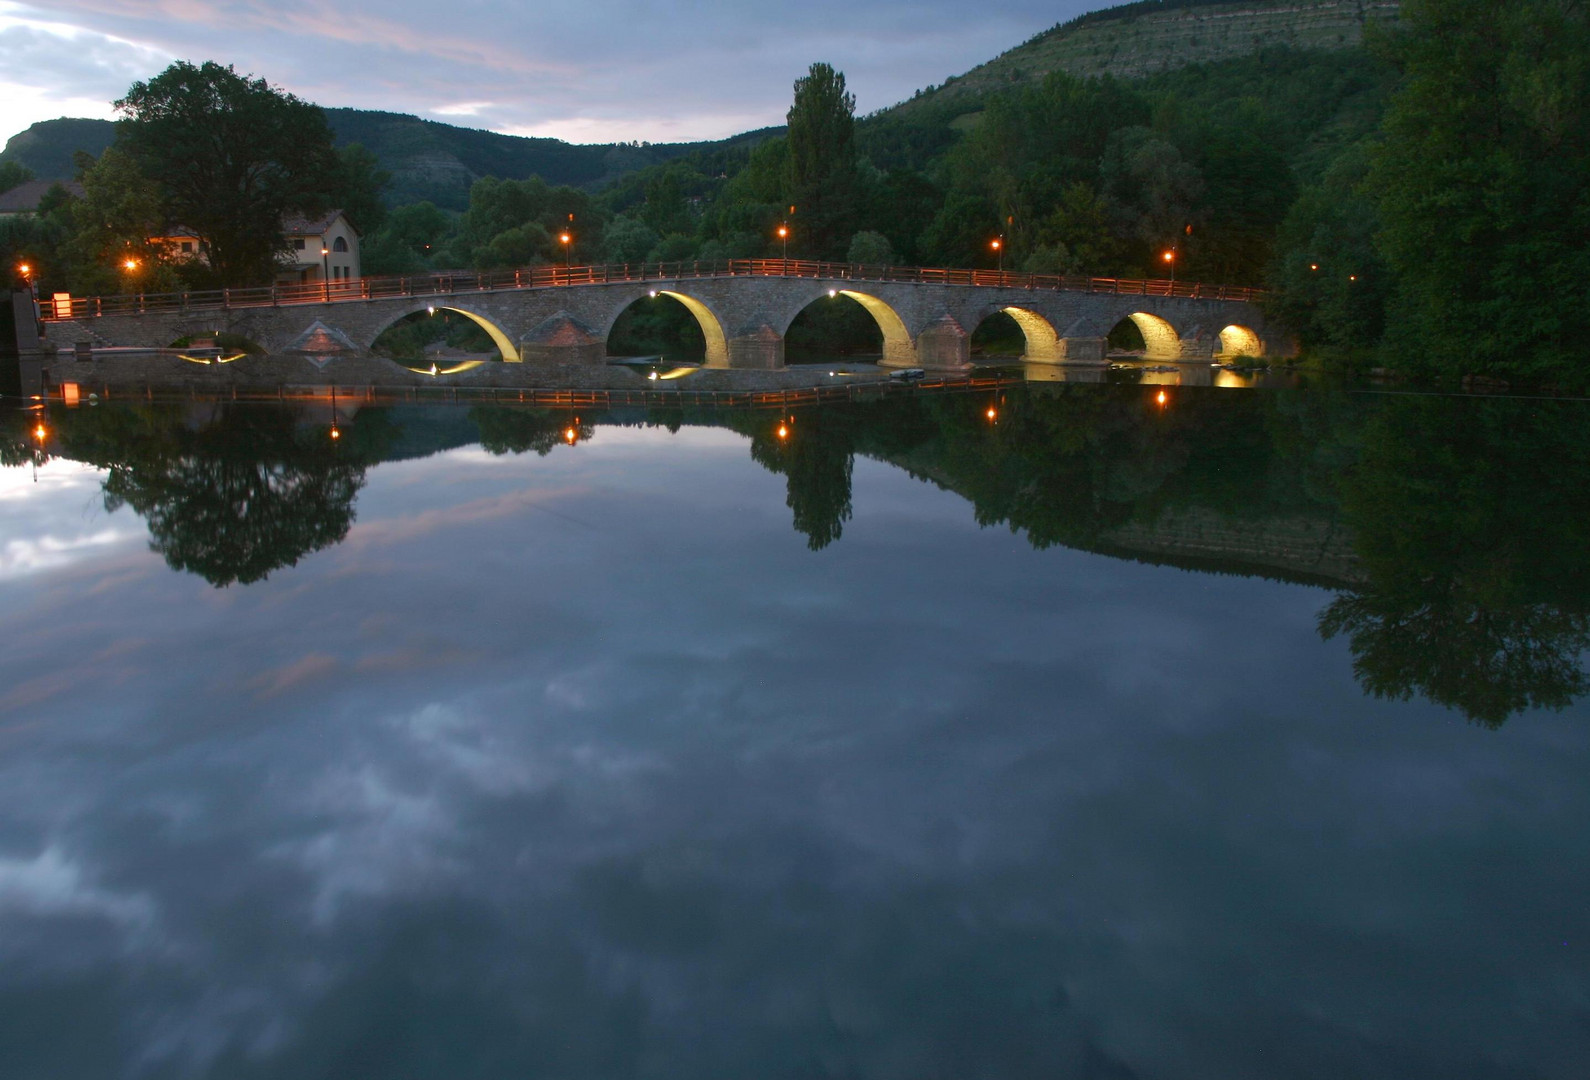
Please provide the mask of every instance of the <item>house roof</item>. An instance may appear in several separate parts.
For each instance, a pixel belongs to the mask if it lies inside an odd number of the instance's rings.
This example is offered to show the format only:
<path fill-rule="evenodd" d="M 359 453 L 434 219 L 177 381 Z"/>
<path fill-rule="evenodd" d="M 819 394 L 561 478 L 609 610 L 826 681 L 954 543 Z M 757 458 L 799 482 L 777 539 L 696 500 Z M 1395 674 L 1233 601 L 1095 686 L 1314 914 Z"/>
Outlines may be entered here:
<path fill-rule="evenodd" d="M 283 230 L 289 237 L 304 236 L 317 236 L 324 235 L 339 217 L 345 217 L 343 209 L 332 209 L 316 217 L 308 217 L 299 213 L 289 213 L 284 216 L 282 222 Z M 350 230 L 353 225 L 349 222 Z"/>
<path fill-rule="evenodd" d="M 84 191 L 80 184 L 72 181 L 35 180 L 27 181 L 0 195 L 0 214 L 12 214 L 36 212 L 39 204 L 46 194 L 59 182 L 69 193 L 77 197 L 83 197 Z"/>

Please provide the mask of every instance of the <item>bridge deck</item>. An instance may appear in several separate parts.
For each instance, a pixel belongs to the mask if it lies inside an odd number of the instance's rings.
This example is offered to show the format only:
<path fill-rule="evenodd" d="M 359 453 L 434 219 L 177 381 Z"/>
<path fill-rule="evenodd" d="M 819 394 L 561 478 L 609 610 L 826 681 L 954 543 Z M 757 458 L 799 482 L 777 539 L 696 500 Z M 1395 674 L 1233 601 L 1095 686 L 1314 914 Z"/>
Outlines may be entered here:
<path fill-rule="evenodd" d="M 1263 289 L 1180 281 L 1048 275 L 983 270 L 876 266 L 796 260 L 757 259 L 568 267 L 546 266 L 485 272 L 445 271 L 419 275 L 376 277 L 268 287 L 94 297 L 65 297 L 40 302 L 40 317 L 47 322 L 111 316 L 370 301 L 384 298 L 441 296 L 652 281 L 674 281 L 728 277 L 796 277 L 842 280 L 1184 298 L 1198 300 L 1251 302 L 1264 297 Z"/>

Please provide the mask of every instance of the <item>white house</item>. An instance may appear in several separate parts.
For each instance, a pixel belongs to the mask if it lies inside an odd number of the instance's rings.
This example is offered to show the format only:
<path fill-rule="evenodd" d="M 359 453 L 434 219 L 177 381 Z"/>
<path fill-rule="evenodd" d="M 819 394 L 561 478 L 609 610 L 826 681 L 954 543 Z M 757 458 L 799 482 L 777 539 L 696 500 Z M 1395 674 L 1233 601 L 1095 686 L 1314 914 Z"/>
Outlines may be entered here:
<path fill-rule="evenodd" d="M 283 219 L 283 228 L 287 238 L 287 265 L 279 271 L 276 279 L 278 284 L 289 284 L 356 279 L 361 277 L 360 236 L 342 210 L 334 209 L 314 218 L 290 214 Z"/>
<path fill-rule="evenodd" d="M 293 214 L 285 215 L 282 222 L 287 244 L 275 280 L 277 284 L 295 284 L 358 279 L 361 275 L 360 246 L 359 235 L 341 209 L 334 209 L 316 217 Z M 166 235 L 150 238 L 151 242 L 166 245 L 176 257 L 204 259 L 203 241 L 194 230 L 181 226 L 173 226 Z"/>

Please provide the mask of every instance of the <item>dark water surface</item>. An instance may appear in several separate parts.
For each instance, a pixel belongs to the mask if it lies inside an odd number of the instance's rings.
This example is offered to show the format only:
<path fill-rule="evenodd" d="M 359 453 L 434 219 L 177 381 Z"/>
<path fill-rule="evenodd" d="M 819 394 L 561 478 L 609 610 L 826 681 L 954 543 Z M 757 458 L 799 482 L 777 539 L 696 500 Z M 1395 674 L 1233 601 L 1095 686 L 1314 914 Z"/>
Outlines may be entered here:
<path fill-rule="evenodd" d="M 1173 388 L 1058 385 L 778 412 L 575 414 L 490 407 L 338 407 L 323 402 L 280 407 L 183 404 L 0 412 L 0 1074 L 5 1077 L 408 1078 L 1468 1078 L 1583 1077 L 1590 1054 L 1590 712 L 1583 699 L 1590 605 L 1590 406 L 1569 403 Z"/>

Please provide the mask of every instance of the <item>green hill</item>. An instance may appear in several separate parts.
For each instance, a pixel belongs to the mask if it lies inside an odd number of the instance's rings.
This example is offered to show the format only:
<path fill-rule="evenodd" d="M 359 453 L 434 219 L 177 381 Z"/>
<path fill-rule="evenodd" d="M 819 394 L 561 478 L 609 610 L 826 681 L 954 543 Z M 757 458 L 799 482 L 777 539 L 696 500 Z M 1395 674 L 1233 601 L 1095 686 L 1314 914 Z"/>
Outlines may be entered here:
<path fill-rule="evenodd" d="M 106 120 L 62 118 L 38 123 L 10 138 L 0 156 L 0 162 L 14 162 L 25 167 L 37 177 L 46 180 L 69 180 L 76 177 L 73 155 L 80 150 L 98 156 L 114 139 L 114 125 Z"/>
<path fill-rule="evenodd" d="M 1089 13 L 1044 32 L 995 59 L 925 91 L 887 112 L 908 115 L 927 106 L 948 107 L 958 98 L 975 98 L 1015 85 L 1036 81 L 1055 70 L 1082 77 L 1110 74 L 1119 78 L 1140 78 L 1194 64 L 1233 59 L 1278 47 L 1300 50 L 1354 48 L 1362 43 L 1365 24 L 1371 20 L 1396 21 L 1401 0 L 1143 0 Z"/>
<path fill-rule="evenodd" d="M 447 209 L 466 209 L 471 183 L 486 175 L 519 180 L 536 174 L 550 183 L 596 188 L 625 174 L 696 151 L 759 141 L 771 132 L 751 132 L 715 143 L 577 145 L 550 138 L 528 138 L 460 127 L 402 114 L 349 109 L 325 110 L 339 145 L 357 142 L 370 149 L 394 176 L 385 196 L 393 206 L 427 200 Z M 16 161 L 43 179 L 70 179 L 76 174 L 72 156 L 79 150 L 97 155 L 114 140 L 114 125 L 110 121 L 65 118 L 37 123 L 9 140 L 0 161 Z"/>

